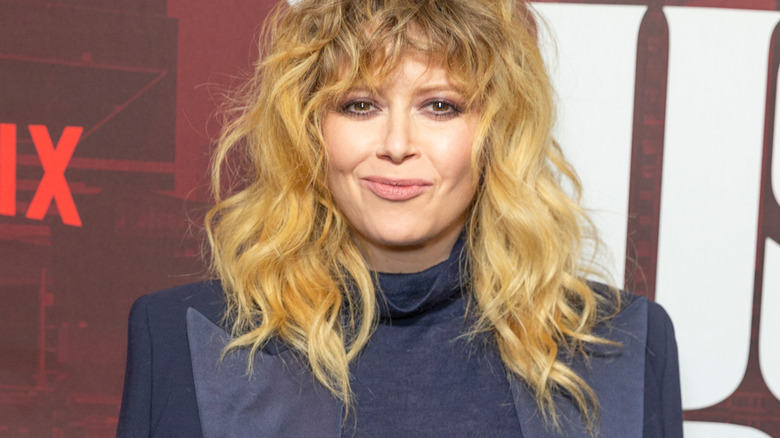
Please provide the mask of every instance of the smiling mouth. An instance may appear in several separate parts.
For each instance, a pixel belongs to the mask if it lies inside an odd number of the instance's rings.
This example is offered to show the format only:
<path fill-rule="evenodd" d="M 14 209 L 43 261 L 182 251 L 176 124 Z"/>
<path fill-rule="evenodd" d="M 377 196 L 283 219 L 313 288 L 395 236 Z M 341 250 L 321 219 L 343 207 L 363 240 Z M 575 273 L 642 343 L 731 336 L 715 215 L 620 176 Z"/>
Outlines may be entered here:
<path fill-rule="evenodd" d="M 405 201 L 416 197 L 426 191 L 432 185 L 429 181 L 406 179 L 390 179 L 369 177 L 361 180 L 364 186 L 378 197 L 390 201 Z"/>

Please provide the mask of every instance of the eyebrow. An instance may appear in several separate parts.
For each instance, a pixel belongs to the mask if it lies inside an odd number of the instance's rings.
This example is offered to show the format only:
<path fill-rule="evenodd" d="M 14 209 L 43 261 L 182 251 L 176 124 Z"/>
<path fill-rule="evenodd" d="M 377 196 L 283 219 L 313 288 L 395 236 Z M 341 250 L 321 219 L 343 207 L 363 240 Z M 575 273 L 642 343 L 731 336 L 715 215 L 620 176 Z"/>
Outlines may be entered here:
<path fill-rule="evenodd" d="M 414 90 L 419 93 L 451 92 L 461 94 L 464 92 L 458 87 L 448 82 L 437 82 L 432 84 L 424 84 Z M 364 85 L 359 85 L 349 88 L 344 94 L 345 96 L 354 93 L 363 93 L 372 94 L 376 92 L 370 88 Z"/>
<path fill-rule="evenodd" d="M 416 89 L 417 92 L 427 93 L 432 92 L 437 92 L 446 91 L 451 92 L 462 93 L 459 87 L 456 86 L 447 82 L 439 82 L 441 83 L 427 84 L 423 85 Z"/>

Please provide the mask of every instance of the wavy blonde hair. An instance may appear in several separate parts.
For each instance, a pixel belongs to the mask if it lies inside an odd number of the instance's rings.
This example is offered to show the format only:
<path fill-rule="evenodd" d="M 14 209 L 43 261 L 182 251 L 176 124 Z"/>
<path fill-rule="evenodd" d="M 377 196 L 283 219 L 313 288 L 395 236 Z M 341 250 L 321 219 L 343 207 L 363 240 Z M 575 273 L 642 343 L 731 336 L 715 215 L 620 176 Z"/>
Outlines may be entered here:
<path fill-rule="evenodd" d="M 349 365 L 370 338 L 376 319 L 376 298 L 370 270 L 352 238 L 349 224 L 335 205 L 326 182 L 327 160 L 320 124 L 326 112 L 355 84 L 376 84 L 410 50 L 423 51 L 442 64 L 472 106 L 482 114 L 473 147 L 472 168 L 477 190 L 466 224 L 472 306 L 478 320 L 472 332 L 491 332 L 506 369 L 524 381 L 533 391 L 540 409 L 558 426 L 553 394 L 561 393 L 572 399 L 590 425 L 598 412 L 596 394 L 559 356 L 559 352 L 582 352 L 586 343 L 608 342 L 591 334 L 607 301 L 618 302 L 618 298 L 595 294 L 583 278 L 592 268 L 582 261 L 581 244 L 593 236 L 591 225 L 578 202 L 580 184 L 552 136 L 554 109 L 551 85 L 538 46 L 534 17 L 525 1 L 504 0 L 302 0 L 293 6 L 280 4 L 267 21 L 261 58 L 221 135 L 212 168 L 213 187 L 216 203 L 207 216 L 206 226 L 214 270 L 224 285 L 234 338 L 228 348 L 251 348 L 253 355 L 273 337 L 282 341 L 309 362 L 313 375 L 349 407 L 351 400 Z M 574 188 L 574 201 L 561 189 L 564 183 Z"/>

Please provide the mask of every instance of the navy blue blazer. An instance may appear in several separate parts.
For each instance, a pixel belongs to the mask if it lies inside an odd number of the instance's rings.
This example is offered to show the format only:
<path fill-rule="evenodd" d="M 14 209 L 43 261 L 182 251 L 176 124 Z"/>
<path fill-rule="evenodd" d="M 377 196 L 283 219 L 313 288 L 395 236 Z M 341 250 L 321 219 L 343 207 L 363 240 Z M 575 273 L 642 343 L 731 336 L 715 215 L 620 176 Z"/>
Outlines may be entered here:
<path fill-rule="evenodd" d="M 300 359 L 281 344 L 270 343 L 254 359 L 254 373 L 246 374 L 248 351 L 237 351 L 219 361 L 229 336 L 221 324 L 225 307 L 219 282 L 203 282 L 143 296 L 136 301 L 130 312 L 128 352 L 125 383 L 117 437 L 240 437 L 251 432 L 251 437 L 341 437 L 343 412 L 341 404 L 313 379 Z M 594 347 L 588 360 L 573 359 L 571 365 L 596 392 L 601 406 L 600 437 L 683 437 L 676 346 L 671 322 L 662 308 L 642 297 L 630 296 L 618 316 L 596 330 L 599 335 L 620 342 L 623 348 Z M 562 417 L 563 433 L 559 434 L 545 425 L 532 394 L 520 380 L 509 378 L 523 438 L 588 437 L 574 404 L 562 397 L 556 401 Z"/>

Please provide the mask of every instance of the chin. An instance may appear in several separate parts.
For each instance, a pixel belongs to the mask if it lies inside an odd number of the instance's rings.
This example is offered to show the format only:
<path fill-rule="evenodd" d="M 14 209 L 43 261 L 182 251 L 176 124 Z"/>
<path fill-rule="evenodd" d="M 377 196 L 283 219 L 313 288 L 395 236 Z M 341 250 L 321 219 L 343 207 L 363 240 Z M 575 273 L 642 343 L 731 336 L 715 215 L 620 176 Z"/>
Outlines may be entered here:
<path fill-rule="evenodd" d="M 404 234 L 402 235 L 398 235 L 378 236 L 375 238 L 369 239 L 374 242 L 374 244 L 383 246 L 399 248 L 407 247 L 412 248 L 423 247 L 427 241 L 432 240 L 429 238 L 408 234 Z"/>
<path fill-rule="evenodd" d="M 446 230 L 432 231 L 416 226 L 414 227 L 405 227 L 401 229 L 397 228 L 369 234 L 363 236 L 372 244 L 400 249 L 407 247 L 410 249 L 420 248 L 436 241 L 442 237 Z"/>

